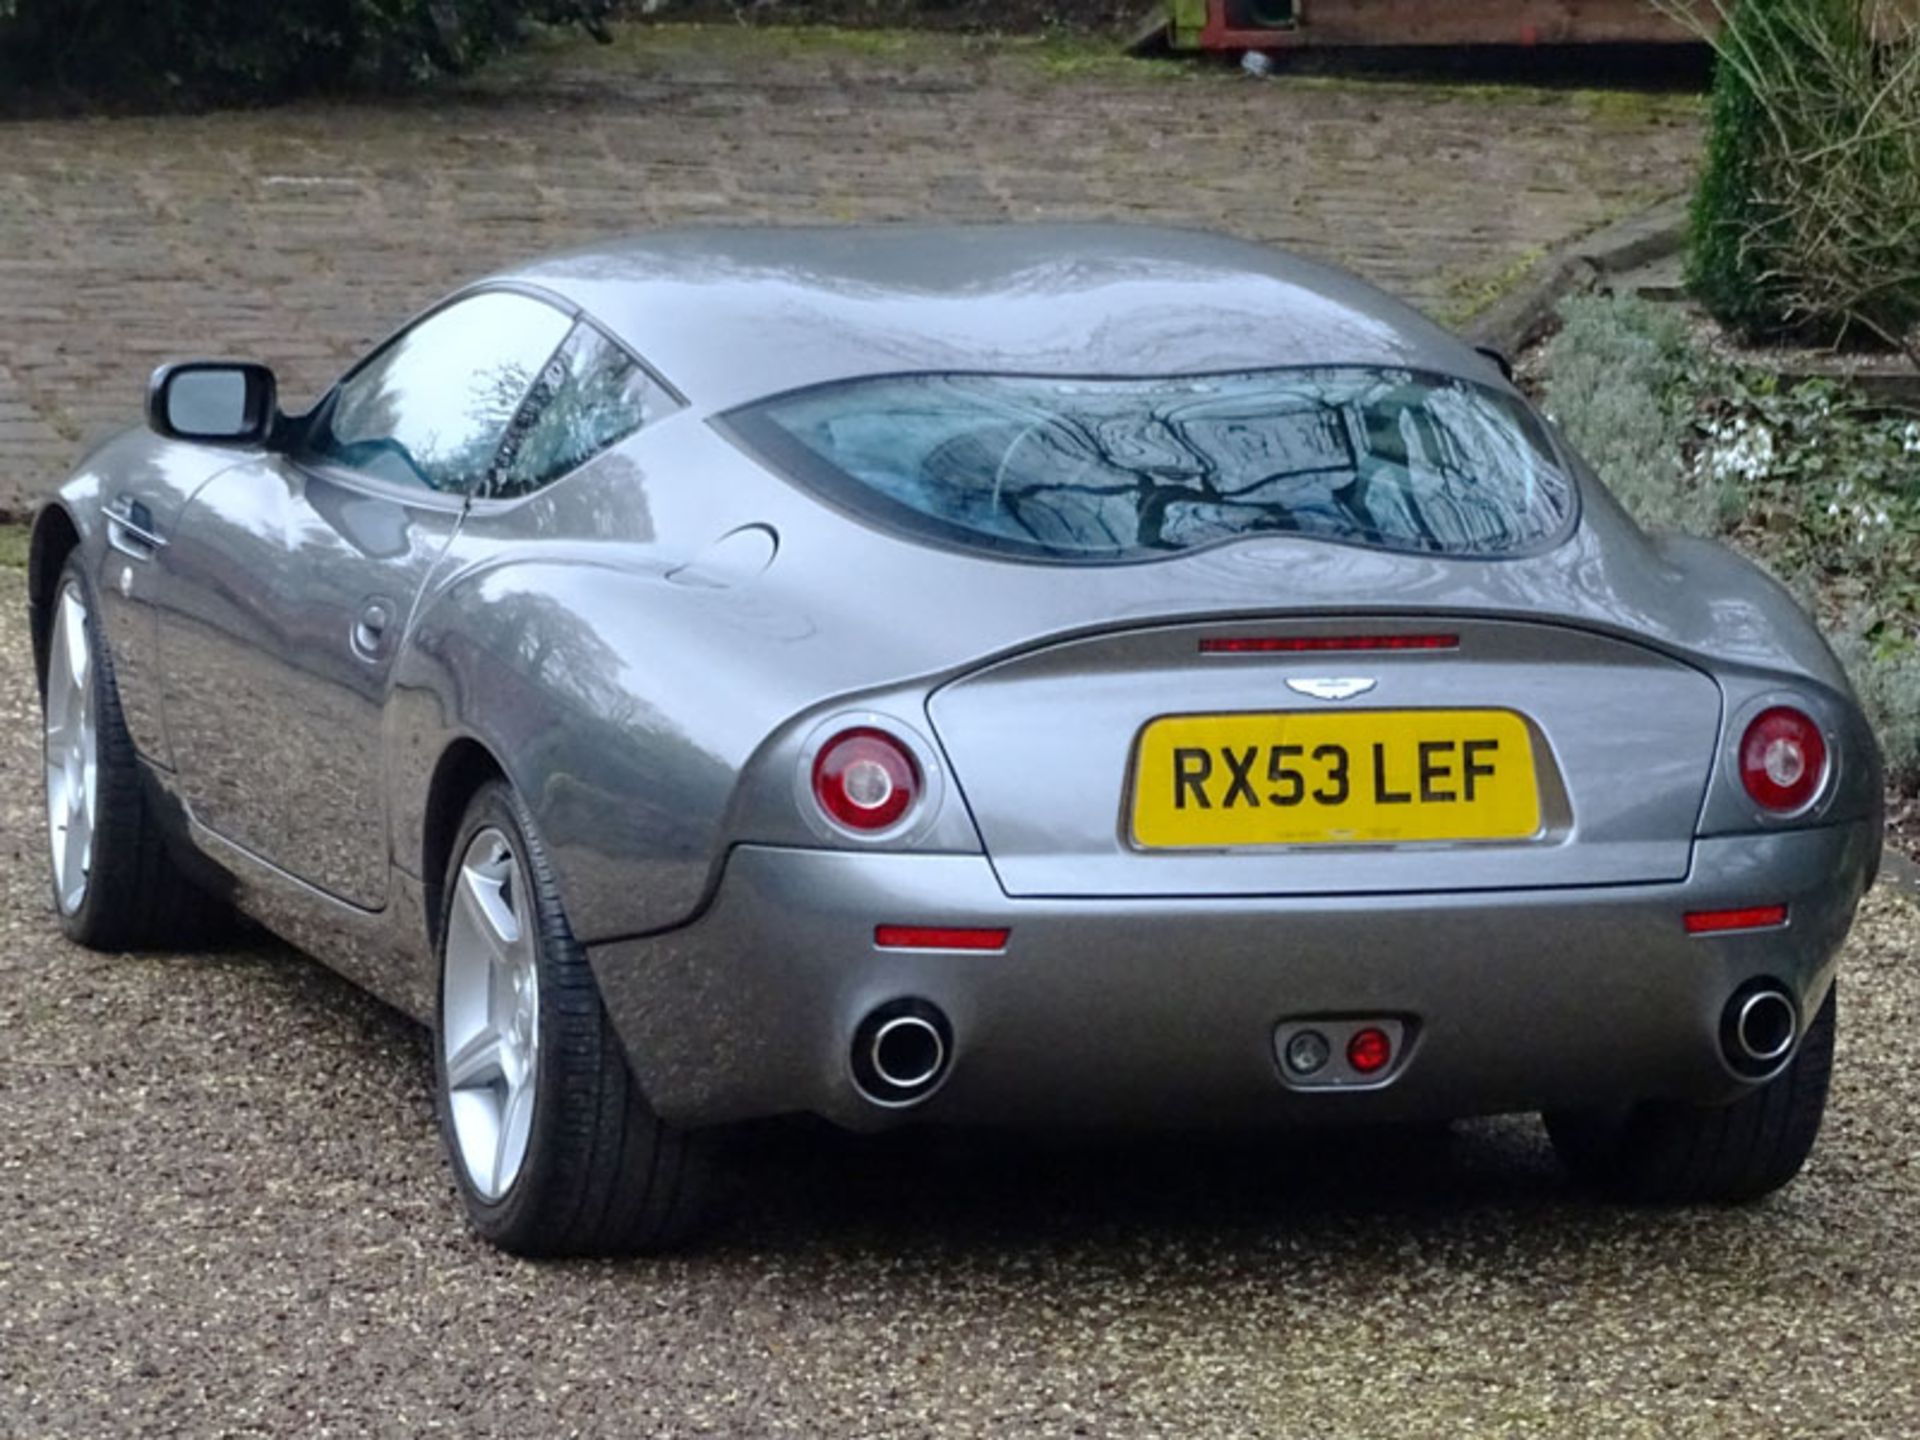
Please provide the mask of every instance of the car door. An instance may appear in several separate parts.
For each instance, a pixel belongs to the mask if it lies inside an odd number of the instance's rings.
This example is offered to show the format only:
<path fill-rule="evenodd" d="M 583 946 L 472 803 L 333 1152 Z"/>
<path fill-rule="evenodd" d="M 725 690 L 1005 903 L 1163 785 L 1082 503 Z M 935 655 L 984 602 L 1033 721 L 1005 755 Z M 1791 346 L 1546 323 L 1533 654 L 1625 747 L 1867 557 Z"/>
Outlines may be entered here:
<path fill-rule="evenodd" d="M 164 711 L 181 793 L 199 822 L 256 855 L 340 898 L 369 909 L 384 904 L 389 873 L 382 723 L 393 660 L 420 590 L 460 524 L 469 494 L 486 482 L 522 401 L 572 326 L 571 316 L 531 295 L 497 289 L 470 294 L 427 315 L 356 367 L 292 432 L 285 447 L 216 475 L 191 498 L 161 554 L 159 645 Z"/>

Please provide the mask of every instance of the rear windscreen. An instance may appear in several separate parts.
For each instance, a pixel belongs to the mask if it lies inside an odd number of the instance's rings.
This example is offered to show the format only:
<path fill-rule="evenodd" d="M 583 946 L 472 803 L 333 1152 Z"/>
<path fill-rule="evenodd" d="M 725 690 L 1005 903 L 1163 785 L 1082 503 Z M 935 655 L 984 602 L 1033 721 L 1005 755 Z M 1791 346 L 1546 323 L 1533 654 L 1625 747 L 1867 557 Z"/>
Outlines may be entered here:
<path fill-rule="evenodd" d="M 1005 555 L 1094 563 L 1149 558 L 1248 536 L 1280 533 L 1406 552 L 1488 557 L 1532 550 L 1565 534 L 1574 515 L 1574 491 L 1536 417 L 1513 395 L 1452 377 L 1369 367 L 1330 367 L 1146 380 L 1069 379 L 969 374 L 911 374 L 835 383 L 761 401 L 725 417 L 736 436 L 791 479 L 857 514 L 926 540 Z"/>

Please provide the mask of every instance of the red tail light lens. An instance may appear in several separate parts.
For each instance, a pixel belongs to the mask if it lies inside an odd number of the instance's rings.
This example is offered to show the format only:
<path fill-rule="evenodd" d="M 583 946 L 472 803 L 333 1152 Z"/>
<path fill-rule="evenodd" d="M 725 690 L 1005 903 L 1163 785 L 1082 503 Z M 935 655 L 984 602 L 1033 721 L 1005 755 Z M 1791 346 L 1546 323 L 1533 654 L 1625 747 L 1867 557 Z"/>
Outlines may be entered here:
<path fill-rule="evenodd" d="M 1771 812 L 1790 813 L 1803 809 L 1814 800 L 1826 778 L 1827 747 L 1817 725 L 1807 715 L 1793 708 L 1781 706 L 1765 710 L 1748 726 L 1740 746 L 1740 771 L 1743 784 L 1754 801 Z"/>
<path fill-rule="evenodd" d="M 836 822 L 858 832 L 877 832 L 890 828 L 910 811 L 922 789 L 920 770 L 910 751 L 893 737 L 875 728 L 854 728 L 837 735 L 821 748 L 812 770 L 813 793 L 824 812 Z"/>

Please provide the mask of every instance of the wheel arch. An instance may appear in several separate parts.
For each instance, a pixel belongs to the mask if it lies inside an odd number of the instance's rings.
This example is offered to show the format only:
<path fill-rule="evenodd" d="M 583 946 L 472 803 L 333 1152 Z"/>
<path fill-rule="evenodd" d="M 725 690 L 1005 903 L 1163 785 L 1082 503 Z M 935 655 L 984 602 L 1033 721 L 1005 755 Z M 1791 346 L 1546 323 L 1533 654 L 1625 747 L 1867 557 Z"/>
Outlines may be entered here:
<path fill-rule="evenodd" d="M 384 730 L 389 765 L 391 857 L 397 868 L 419 872 L 423 905 L 437 907 L 449 834 L 475 781 L 478 749 L 521 798 L 549 855 L 570 925 L 583 944 L 670 927 L 697 911 L 726 852 L 726 823 L 744 763 L 766 734 L 748 706 L 786 713 L 777 689 L 750 686 L 738 648 L 700 642 L 715 627 L 715 602 L 706 591 L 662 584 L 657 576 L 609 565 L 511 557 L 429 584 L 393 669 Z"/>
<path fill-rule="evenodd" d="M 37 688 L 44 699 L 48 648 L 50 641 L 53 601 L 60 574 L 68 558 L 81 545 L 81 533 L 71 514 L 60 504 L 49 504 L 42 509 L 34 522 L 30 536 L 28 559 L 28 591 L 31 639 Z"/>
<path fill-rule="evenodd" d="M 508 781 L 507 771 L 489 747 L 472 736 L 457 736 L 442 750 L 429 782 L 421 830 L 421 881 L 430 953 L 438 949 L 445 876 L 462 819 L 475 794 L 489 781 Z"/>

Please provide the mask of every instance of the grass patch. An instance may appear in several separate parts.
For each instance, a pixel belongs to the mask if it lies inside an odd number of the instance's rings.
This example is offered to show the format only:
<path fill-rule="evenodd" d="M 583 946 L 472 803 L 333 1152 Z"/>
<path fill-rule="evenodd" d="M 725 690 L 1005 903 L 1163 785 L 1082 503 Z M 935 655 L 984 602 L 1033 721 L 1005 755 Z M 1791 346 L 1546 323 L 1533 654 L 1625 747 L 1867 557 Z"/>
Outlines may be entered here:
<path fill-rule="evenodd" d="M 724 57 L 730 67 L 841 60 L 914 68 L 949 68 L 982 61 L 1001 62 L 1047 81 L 1158 85 L 1171 81 L 1207 82 L 1259 92 L 1229 57 L 1192 53 L 1147 58 L 1127 55 L 1124 35 L 1055 24 L 1028 34 L 821 23 L 720 23 L 703 20 L 627 22 L 612 26 L 613 44 L 600 45 L 569 29 L 540 29 L 526 44 L 495 59 L 476 75 L 454 83 L 460 89 L 502 95 L 573 77 L 606 77 L 656 67 L 663 60 Z M 1289 88 L 1386 91 L 1474 102 L 1491 108 L 1538 107 L 1575 111 L 1604 128 L 1629 130 L 1700 115 L 1701 101 L 1692 95 L 1568 88 L 1536 84 L 1501 84 L 1361 71 L 1329 74 L 1285 70 L 1264 84 Z"/>
<path fill-rule="evenodd" d="M 1292 87 L 1331 89 L 1369 89 L 1475 103 L 1491 109 L 1527 108 L 1572 109 L 1591 122 L 1610 129 L 1642 129 L 1661 124 L 1697 122 L 1705 113 L 1701 97 L 1686 93 L 1607 89 L 1510 81 L 1496 83 L 1448 78 L 1444 75 L 1408 75 L 1386 70 L 1354 70 L 1341 72 L 1282 72 L 1273 82 Z M 1219 66 L 1221 74 L 1229 73 L 1224 64 Z"/>
<path fill-rule="evenodd" d="M 1449 282 L 1444 296 L 1435 308 L 1435 317 L 1449 327 L 1457 327 L 1484 311 L 1525 278 L 1530 269 L 1544 258 L 1547 252 L 1544 247 L 1535 247 L 1522 253 L 1495 271 L 1461 275 Z"/>
<path fill-rule="evenodd" d="M 989 48 L 1001 48 L 1001 43 L 967 36 L 895 29 L 845 28 L 831 25 L 711 24 L 696 21 L 615 25 L 612 44 L 600 44 L 567 31 L 549 30 L 524 47 L 494 61 L 460 87 L 499 91 L 566 75 L 613 75 L 663 59 L 724 56 L 732 66 L 772 65 L 799 59 L 856 59 L 914 65 L 951 64 L 957 58 Z"/>
<path fill-rule="evenodd" d="M 1245 83 L 1238 71 L 1208 60 L 1180 57 L 1140 58 L 1126 55 L 1118 38 L 1063 29 L 1014 36 L 817 24 L 717 24 L 677 21 L 616 26 L 613 44 L 600 45 L 566 32 L 549 31 L 457 84 L 459 90 L 503 97 L 557 83 L 601 80 L 658 70 L 663 63 L 722 61 L 731 69 L 777 68 L 789 64 L 823 65 L 838 61 L 909 70 L 952 70 L 985 61 L 1041 81 L 1147 84 L 1193 79 L 1217 70 L 1220 80 Z"/>
<path fill-rule="evenodd" d="M 1653 125 L 1702 119 L 1706 112 L 1704 99 L 1694 94 L 1627 90 L 1583 90 L 1575 92 L 1575 101 L 1590 122 L 1599 129 L 1640 129 Z"/>
<path fill-rule="evenodd" d="M 1005 51 L 1034 66 L 1050 79 L 1160 82 L 1189 79 L 1201 73 L 1203 62 L 1181 57 L 1140 58 L 1127 55 L 1108 38 L 1063 32 L 1039 37 L 1024 37 L 1003 43 Z"/>

